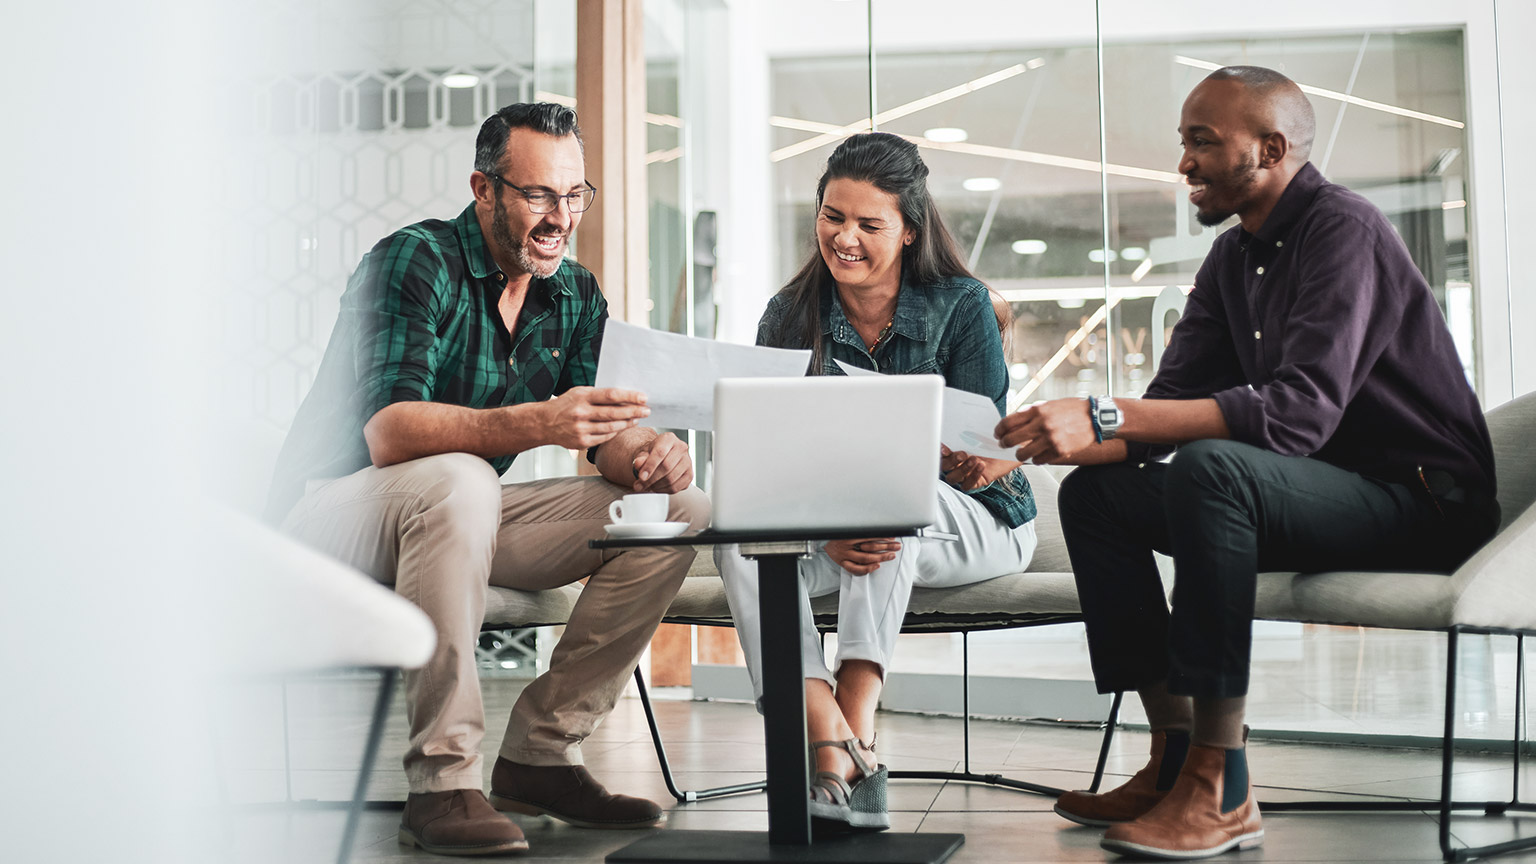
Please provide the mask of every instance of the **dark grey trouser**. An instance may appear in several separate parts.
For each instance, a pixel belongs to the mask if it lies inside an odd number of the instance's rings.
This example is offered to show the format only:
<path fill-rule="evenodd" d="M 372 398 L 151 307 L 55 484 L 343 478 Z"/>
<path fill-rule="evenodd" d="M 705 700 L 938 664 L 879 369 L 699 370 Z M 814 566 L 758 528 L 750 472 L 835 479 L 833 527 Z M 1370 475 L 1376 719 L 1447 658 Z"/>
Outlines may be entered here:
<path fill-rule="evenodd" d="M 1170 692 L 1203 698 L 1247 695 L 1257 573 L 1270 571 L 1393 570 L 1450 572 L 1488 538 L 1494 530 L 1486 513 L 1432 497 L 1427 490 L 1368 478 L 1314 459 L 1282 456 L 1238 442 L 1209 440 L 1182 446 L 1170 463 L 1126 463 L 1078 468 L 1063 481 L 1059 499 L 1064 534 L 1076 577 L 1098 691 L 1131 690 L 1166 679 Z M 1176 566 L 1170 613 L 1152 555 L 1154 550 L 1170 555 Z"/>

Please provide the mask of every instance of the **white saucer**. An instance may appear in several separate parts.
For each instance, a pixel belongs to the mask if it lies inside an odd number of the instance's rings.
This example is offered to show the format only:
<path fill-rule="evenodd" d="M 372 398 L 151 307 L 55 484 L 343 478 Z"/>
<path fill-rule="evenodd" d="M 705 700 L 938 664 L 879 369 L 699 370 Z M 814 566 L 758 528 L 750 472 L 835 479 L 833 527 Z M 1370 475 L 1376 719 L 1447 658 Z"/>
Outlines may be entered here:
<path fill-rule="evenodd" d="M 678 536 L 688 529 L 689 522 L 647 522 L 645 523 L 611 523 L 604 526 L 610 537 L 620 539 L 663 539 Z"/>

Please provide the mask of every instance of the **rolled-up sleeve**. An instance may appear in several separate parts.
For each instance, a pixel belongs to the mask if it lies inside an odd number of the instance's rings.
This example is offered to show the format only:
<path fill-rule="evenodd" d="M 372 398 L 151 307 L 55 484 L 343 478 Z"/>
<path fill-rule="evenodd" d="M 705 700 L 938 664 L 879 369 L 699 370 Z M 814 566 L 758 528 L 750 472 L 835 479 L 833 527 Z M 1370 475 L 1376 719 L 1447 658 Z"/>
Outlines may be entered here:
<path fill-rule="evenodd" d="M 420 238 L 403 232 L 391 236 L 372 251 L 355 275 L 347 296 L 352 307 L 342 312 L 356 317 L 356 371 L 364 423 L 385 406 L 397 402 L 432 401 L 442 358 L 437 331 L 442 302 L 439 282 L 447 269 L 435 250 Z"/>
<path fill-rule="evenodd" d="M 1143 395 L 1148 399 L 1184 400 L 1208 398 L 1220 391 L 1239 386 L 1246 386 L 1231 335 L 1221 293 L 1213 272 L 1211 262 L 1213 256 L 1208 257 L 1197 273 L 1194 288 L 1189 295 L 1155 375 Z M 1160 458 L 1173 450 L 1172 445 L 1158 445 L 1128 441 L 1128 461 L 1144 462 Z"/>
<path fill-rule="evenodd" d="M 1377 228 L 1349 215 L 1339 215 L 1316 223 L 1308 233 L 1319 242 L 1304 243 L 1297 249 L 1295 295 L 1287 305 L 1287 318 L 1268 327 L 1283 332 L 1273 376 L 1261 385 L 1232 387 L 1213 394 L 1234 439 L 1284 455 L 1301 456 L 1313 454 L 1327 442 L 1400 323 L 1402 310 L 1386 299 L 1378 275 L 1383 270 L 1373 254 L 1384 242 L 1375 235 Z"/>

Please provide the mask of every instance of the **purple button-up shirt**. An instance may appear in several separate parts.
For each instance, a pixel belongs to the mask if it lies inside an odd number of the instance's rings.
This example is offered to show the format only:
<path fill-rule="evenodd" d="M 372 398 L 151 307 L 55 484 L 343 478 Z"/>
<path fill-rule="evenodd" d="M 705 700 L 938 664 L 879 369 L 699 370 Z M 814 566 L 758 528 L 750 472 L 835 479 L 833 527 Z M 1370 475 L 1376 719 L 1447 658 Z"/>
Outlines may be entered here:
<path fill-rule="evenodd" d="M 1492 447 L 1478 402 L 1466 379 L 1441 310 L 1402 241 L 1383 214 L 1361 196 L 1328 181 L 1309 163 L 1295 176 L 1256 235 L 1236 227 L 1219 236 L 1204 262 L 1160 368 L 1144 394 L 1149 398 L 1184 399 L 1214 397 L 1234 439 L 1284 455 L 1309 456 L 1361 474 L 1396 482 L 1417 482 L 1417 469 L 1449 471 L 1459 486 L 1491 495 L 1494 491 Z"/>

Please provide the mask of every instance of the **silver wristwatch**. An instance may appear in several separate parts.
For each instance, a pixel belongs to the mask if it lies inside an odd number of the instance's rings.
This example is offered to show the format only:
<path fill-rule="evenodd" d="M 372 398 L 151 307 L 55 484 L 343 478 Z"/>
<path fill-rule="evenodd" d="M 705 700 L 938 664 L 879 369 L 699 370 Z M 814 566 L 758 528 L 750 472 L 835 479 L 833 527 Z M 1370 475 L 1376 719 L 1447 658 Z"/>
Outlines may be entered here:
<path fill-rule="evenodd" d="M 1123 420 L 1123 413 L 1110 396 L 1099 396 L 1094 401 L 1094 409 L 1096 413 L 1096 420 L 1103 441 L 1114 439 Z"/>

